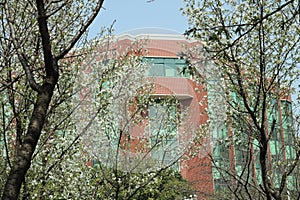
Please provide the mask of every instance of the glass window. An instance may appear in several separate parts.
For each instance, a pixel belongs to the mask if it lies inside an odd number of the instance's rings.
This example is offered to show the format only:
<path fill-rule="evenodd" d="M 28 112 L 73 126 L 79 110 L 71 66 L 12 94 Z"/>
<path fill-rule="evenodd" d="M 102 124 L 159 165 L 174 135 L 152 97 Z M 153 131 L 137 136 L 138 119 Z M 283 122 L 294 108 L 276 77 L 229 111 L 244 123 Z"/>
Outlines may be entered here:
<path fill-rule="evenodd" d="M 165 76 L 165 72 L 164 65 L 162 63 L 158 63 L 156 64 L 152 64 L 149 70 L 149 72 L 148 76 Z"/>
<path fill-rule="evenodd" d="M 215 167 L 213 168 L 214 178 L 215 190 L 218 191 L 225 188 L 226 180 L 231 178 L 227 176 L 226 171 L 229 170 L 230 166 L 229 153 L 229 144 L 227 126 L 224 125 L 224 127 L 218 130 L 217 135 L 217 140 L 214 147 L 213 151 L 214 163 Z"/>
<path fill-rule="evenodd" d="M 176 158 L 178 147 L 178 127 L 177 129 L 178 122 L 177 103 L 176 101 L 162 100 L 157 99 L 149 107 L 150 132 L 151 134 L 151 146 L 153 150 L 151 152 L 151 157 L 163 164 L 167 165 L 174 161 Z"/>
<path fill-rule="evenodd" d="M 144 58 L 144 62 L 148 62 L 150 66 L 150 67 L 147 73 L 147 76 L 164 77 L 189 77 L 189 75 L 186 69 L 186 61 L 181 59 L 175 58 Z"/>
<path fill-rule="evenodd" d="M 286 144 L 291 144 L 292 140 L 293 142 L 292 129 L 292 107 L 290 102 L 283 100 L 281 100 L 282 119 L 282 124 L 284 131 L 284 140 Z"/>

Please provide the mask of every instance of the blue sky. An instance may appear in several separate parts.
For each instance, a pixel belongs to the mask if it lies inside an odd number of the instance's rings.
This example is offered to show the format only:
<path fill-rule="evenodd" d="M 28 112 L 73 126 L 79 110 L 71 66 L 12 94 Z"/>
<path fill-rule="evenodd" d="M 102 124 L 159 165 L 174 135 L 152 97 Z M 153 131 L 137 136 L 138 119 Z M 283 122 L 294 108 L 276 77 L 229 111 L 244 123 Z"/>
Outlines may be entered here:
<path fill-rule="evenodd" d="M 102 6 L 106 9 L 102 9 L 99 15 L 92 25 L 90 31 L 92 37 L 101 30 L 101 27 L 109 27 L 115 19 L 116 21 L 114 25 L 115 33 L 117 34 L 138 28 L 150 27 L 154 27 L 170 29 L 178 32 L 182 33 L 186 30 L 187 26 L 187 21 L 186 17 L 181 14 L 180 8 L 184 6 L 183 0 L 155 0 L 151 2 L 146 2 L 150 0 L 104 0 L 104 6 Z"/>

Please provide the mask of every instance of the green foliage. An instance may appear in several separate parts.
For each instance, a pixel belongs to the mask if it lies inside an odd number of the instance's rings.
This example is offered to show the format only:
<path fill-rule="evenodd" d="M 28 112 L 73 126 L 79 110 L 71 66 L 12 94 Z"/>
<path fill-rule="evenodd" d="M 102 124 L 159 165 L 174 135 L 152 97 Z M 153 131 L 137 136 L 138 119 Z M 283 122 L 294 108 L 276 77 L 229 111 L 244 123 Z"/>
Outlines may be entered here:
<path fill-rule="evenodd" d="M 132 200 L 147 199 L 149 200 L 154 199 L 164 200 L 173 199 L 183 199 L 186 197 L 194 196 L 195 192 L 190 184 L 185 180 L 181 177 L 180 173 L 176 172 L 172 170 L 164 170 L 156 172 L 142 173 L 117 172 L 117 179 L 116 176 L 116 172 L 111 170 L 107 169 L 105 173 L 107 175 L 112 175 L 109 179 L 98 180 L 97 184 L 99 184 L 97 194 L 101 197 L 107 199 L 134 199 Z M 99 173 L 99 168 L 96 167 L 96 173 Z"/>
<path fill-rule="evenodd" d="M 154 184 L 150 184 L 140 191 L 139 191 L 134 199 L 138 200 L 139 199 L 157 199 L 161 200 L 176 199 L 184 199 L 185 197 L 189 197 L 194 195 L 195 193 L 193 190 L 191 185 L 187 181 L 183 179 L 179 173 L 171 170 L 166 170 L 159 174 L 156 178 L 157 179 L 158 179 Z"/>
<path fill-rule="evenodd" d="M 80 199 L 84 196 L 84 199 L 131 199 L 135 200 L 144 199 L 157 199 L 162 200 L 175 199 L 179 200 L 195 195 L 192 185 L 182 178 L 179 172 L 171 170 L 164 170 L 156 172 L 140 173 L 133 173 L 118 171 L 106 168 L 101 168 L 98 164 L 91 167 L 86 165 L 87 160 L 82 159 L 81 149 L 81 145 L 76 144 L 71 151 L 50 170 L 47 166 L 54 160 L 49 157 L 38 163 L 35 158 L 35 164 L 29 172 L 23 187 L 22 198 L 27 199 Z"/>

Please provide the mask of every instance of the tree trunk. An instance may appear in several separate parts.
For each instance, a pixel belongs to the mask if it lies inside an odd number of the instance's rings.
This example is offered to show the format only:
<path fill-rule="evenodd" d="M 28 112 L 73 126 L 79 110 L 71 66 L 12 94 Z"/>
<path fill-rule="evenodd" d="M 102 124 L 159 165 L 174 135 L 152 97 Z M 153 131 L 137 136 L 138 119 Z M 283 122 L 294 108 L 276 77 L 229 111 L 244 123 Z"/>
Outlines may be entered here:
<path fill-rule="evenodd" d="M 6 182 L 3 193 L 2 200 L 14 200 L 18 199 L 22 183 L 29 168 L 31 163 L 32 156 L 34 152 L 40 136 L 43 127 L 47 112 L 53 93 L 55 86 L 57 82 L 57 78 L 53 80 L 52 83 L 47 82 L 42 86 L 41 90 L 38 94 L 37 98 L 32 115 L 30 121 L 27 132 L 22 144 L 18 147 L 18 151 L 14 158 L 13 165 Z"/>

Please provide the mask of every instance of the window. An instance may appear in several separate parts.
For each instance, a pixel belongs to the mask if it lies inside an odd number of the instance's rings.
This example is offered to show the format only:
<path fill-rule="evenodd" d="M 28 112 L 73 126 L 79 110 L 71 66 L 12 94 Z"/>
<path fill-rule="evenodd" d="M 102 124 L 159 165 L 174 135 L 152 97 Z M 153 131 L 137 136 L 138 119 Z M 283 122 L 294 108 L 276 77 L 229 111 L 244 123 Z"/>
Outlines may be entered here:
<path fill-rule="evenodd" d="M 286 154 L 288 160 L 292 160 L 295 158 L 296 154 L 296 153 L 293 142 L 295 141 L 294 137 L 293 136 L 293 129 L 292 110 L 292 106 L 290 102 L 283 100 L 281 100 L 282 118 L 282 123 L 284 134 L 284 140 L 285 144 Z"/>
<path fill-rule="evenodd" d="M 223 191 L 225 187 L 226 181 L 228 179 L 230 179 L 225 172 L 230 169 L 229 148 L 229 144 L 230 142 L 228 138 L 228 132 L 227 125 L 225 125 L 220 129 L 218 130 L 217 135 L 216 142 L 213 150 L 214 164 L 217 168 L 213 168 L 214 179 L 215 189 L 217 191 Z"/>
<path fill-rule="evenodd" d="M 282 124 L 284 131 L 284 137 L 285 143 L 289 145 L 293 140 L 292 133 L 292 107 L 290 102 L 283 100 L 281 100 L 281 104 L 282 118 Z"/>
<path fill-rule="evenodd" d="M 162 164 L 168 165 L 175 161 L 176 159 L 178 147 L 178 120 L 177 101 L 173 99 L 169 100 L 170 99 L 156 99 L 149 105 L 149 114 L 151 141 L 151 146 L 153 150 L 151 152 L 151 157 L 156 160 Z"/>
<path fill-rule="evenodd" d="M 174 58 L 144 58 L 144 61 L 149 63 L 150 65 L 150 67 L 147 73 L 147 76 L 154 77 L 152 76 L 159 77 L 189 77 L 189 75 L 186 69 L 186 61 L 182 59 Z"/>

